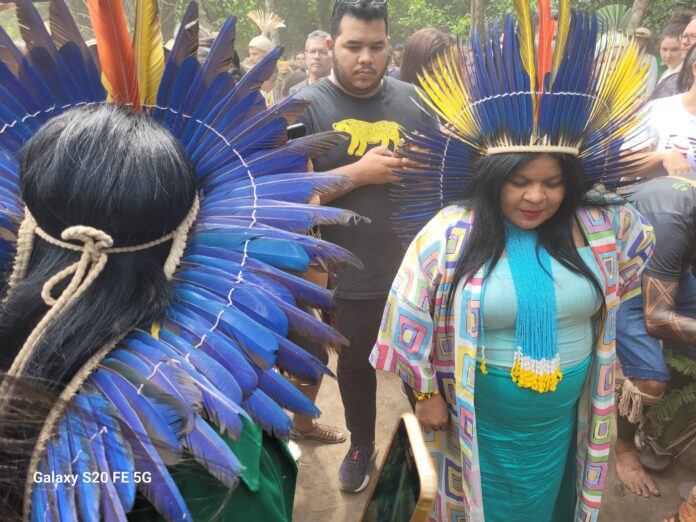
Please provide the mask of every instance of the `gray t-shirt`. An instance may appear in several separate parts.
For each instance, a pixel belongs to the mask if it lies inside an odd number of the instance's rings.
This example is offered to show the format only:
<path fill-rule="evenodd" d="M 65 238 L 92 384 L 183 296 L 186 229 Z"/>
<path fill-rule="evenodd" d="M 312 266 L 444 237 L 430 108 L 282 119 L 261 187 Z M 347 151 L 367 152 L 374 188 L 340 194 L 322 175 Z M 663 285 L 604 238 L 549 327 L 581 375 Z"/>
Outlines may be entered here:
<path fill-rule="evenodd" d="M 414 86 L 385 76 L 382 90 L 371 98 L 356 98 L 345 93 L 326 77 L 297 93 L 297 98 L 312 102 L 299 119 L 306 127 L 308 134 L 334 130 L 347 132 L 352 138 L 313 161 L 316 171 L 340 171 L 340 167 L 358 161 L 366 151 L 376 146 L 384 145 L 394 150 L 405 130 L 411 130 L 424 125 L 436 125 L 437 120 L 432 114 L 423 112 L 415 103 L 419 98 Z M 336 296 L 347 299 L 367 299 L 386 298 L 404 253 L 400 241 L 393 231 L 390 215 L 398 208 L 389 198 L 390 185 L 365 185 L 331 202 L 331 206 L 348 209 L 370 219 L 370 223 L 346 226 L 321 226 L 322 238 L 348 249 L 362 261 L 365 269 L 361 270 L 351 267 L 337 267 Z"/>
<path fill-rule="evenodd" d="M 648 275 L 657 279 L 668 281 L 679 281 L 682 272 L 691 268 L 696 252 L 696 189 L 691 183 L 670 177 L 660 177 L 645 183 L 633 194 L 629 198 L 639 212 L 645 216 L 654 228 L 656 244 L 654 252 L 645 270 Z M 685 177 L 689 179 L 696 179 L 696 173 Z"/>

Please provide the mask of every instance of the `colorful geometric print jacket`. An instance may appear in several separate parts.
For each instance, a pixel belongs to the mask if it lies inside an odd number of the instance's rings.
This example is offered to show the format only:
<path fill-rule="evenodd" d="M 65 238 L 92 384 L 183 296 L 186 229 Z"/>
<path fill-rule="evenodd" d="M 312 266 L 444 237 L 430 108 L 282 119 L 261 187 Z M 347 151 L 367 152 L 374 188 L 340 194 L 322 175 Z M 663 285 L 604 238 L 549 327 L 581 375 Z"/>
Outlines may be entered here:
<path fill-rule="evenodd" d="M 438 469 L 439 493 L 430 521 L 484 521 L 476 432 L 474 401 L 480 299 L 483 270 L 460 288 L 462 303 L 466 303 L 466 318 L 456 313 L 453 322 L 447 301 L 456 265 L 474 223 L 473 213 L 465 207 L 451 206 L 444 209 L 425 226 L 410 245 L 390 292 L 377 341 L 370 358 L 372 365 L 380 370 L 396 373 L 415 391 L 428 392 L 438 389 L 449 404 L 450 431 L 434 431 L 425 438 Z M 597 521 L 607 471 L 611 439 L 610 422 L 614 407 L 615 320 L 620 302 L 640 293 L 640 275 L 654 248 L 653 227 L 629 204 L 600 207 L 589 206 L 578 209 L 577 220 L 602 273 L 606 307 L 589 375 L 578 406 L 577 434 L 577 490 L 576 521 Z"/>

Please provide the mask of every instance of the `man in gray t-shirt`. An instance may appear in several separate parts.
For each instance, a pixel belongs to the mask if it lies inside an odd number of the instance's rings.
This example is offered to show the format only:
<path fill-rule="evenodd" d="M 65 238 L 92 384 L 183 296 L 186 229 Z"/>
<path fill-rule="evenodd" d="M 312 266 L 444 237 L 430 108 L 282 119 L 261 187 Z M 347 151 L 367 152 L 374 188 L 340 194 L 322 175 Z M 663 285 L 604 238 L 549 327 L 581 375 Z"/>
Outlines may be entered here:
<path fill-rule="evenodd" d="M 365 0 L 356 3 L 337 0 L 333 10 L 330 46 L 333 52 L 333 73 L 298 93 L 297 97 L 312 102 L 300 118 L 309 133 L 336 130 L 348 133 L 351 139 L 313 161 L 316 170 L 342 173 L 352 180 L 352 187 L 340 193 L 326 194 L 321 197 L 322 203 L 351 210 L 372 220 L 349 227 L 328 226 L 321 228 L 322 237 L 352 251 L 363 263 L 365 269 L 341 268 L 331 282 L 336 287 L 338 328 L 351 344 L 340 352 L 338 363 L 338 380 L 348 428 L 351 433 L 351 446 L 339 470 L 340 488 L 347 492 L 360 492 L 369 483 L 368 464 L 375 457 L 376 377 L 368 359 L 376 338 L 387 295 L 403 256 L 403 249 L 391 226 L 390 215 L 396 207 L 389 197 L 389 183 L 400 180 L 395 172 L 402 168 L 402 159 L 392 154 L 405 129 L 436 124 L 436 119 L 420 110 L 414 102 L 419 97 L 413 86 L 385 76 L 389 50 L 386 3 Z"/>

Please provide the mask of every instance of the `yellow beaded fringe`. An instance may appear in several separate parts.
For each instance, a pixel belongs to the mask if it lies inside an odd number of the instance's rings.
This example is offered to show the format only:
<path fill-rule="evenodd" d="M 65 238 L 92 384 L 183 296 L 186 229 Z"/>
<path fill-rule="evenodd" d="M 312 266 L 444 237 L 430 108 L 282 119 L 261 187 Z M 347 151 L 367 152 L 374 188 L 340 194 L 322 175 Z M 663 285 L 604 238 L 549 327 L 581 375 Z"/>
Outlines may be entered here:
<path fill-rule="evenodd" d="M 524 357 L 518 352 L 515 357 L 514 363 L 510 373 L 513 381 L 520 387 L 528 388 L 541 393 L 552 391 L 556 391 L 557 385 L 562 380 L 563 375 L 560 369 L 560 359 L 557 357 L 550 361 L 545 360 L 541 361 L 537 361 L 528 357 Z"/>

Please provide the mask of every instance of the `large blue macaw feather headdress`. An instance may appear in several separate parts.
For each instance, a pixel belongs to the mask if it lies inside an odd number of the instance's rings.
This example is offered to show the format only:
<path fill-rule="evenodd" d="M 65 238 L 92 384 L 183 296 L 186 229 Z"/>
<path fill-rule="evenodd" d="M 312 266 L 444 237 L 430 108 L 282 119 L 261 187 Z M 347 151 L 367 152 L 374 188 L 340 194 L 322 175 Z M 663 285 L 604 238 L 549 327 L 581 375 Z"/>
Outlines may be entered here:
<path fill-rule="evenodd" d="M 99 59 L 86 44 L 63 0 L 50 0 L 49 32 L 29 0 L 18 0 L 16 9 L 27 53 L 23 55 L 0 27 L 0 271 L 12 271 L 19 228 L 26 218 L 19 187 L 17 153 L 46 121 L 71 108 L 87 104 L 116 103 L 132 107 L 161 123 L 177 137 L 194 166 L 201 209 L 191 214 L 190 230 L 181 265 L 172 276 L 174 303 L 150 331 L 124 332 L 124 337 L 92 356 L 65 389 L 45 423 L 31 459 L 24 492 L 23 517 L 35 520 L 94 520 L 101 515 L 110 520 L 125 520 L 135 498 L 136 483 L 48 485 L 32 482 L 32 472 L 57 473 L 148 471 L 154 480 L 137 486 L 165 518 L 179 520 L 192 517 L 167 468 L 188 454 L 225 485 L 235 488 L 241 471 L 239 461 L 209 423 L 233 437 L 239 437 L 243 418 L 251 419 L 269 433 L 288 438 L 292 424 L 282 408 L 314 416 L 319 412 L 278 370 L 312 383 L 331 371 L 287 338 L 290 332 L 329 345 L 343 344 L 345 339 L 302 308 L 331 308 L 331 293 L 293 275 L 306 271 L 310 263 L 358 262 L 350 253 L 306 234 L 316 224 L 345 222 L 355 216 L 345 211 L 307 204 L 313 195 L 345 186 L 344 177 L 306 172 L 308 159 L 325 151 L 343 139 L 339 133 L 329 133 L 286 142 L 286 128 L 304 109 L 307 103 L 290 99 L 268 110 L 258 89 L 272 74 L 281 49 L 274 50 L 236 84 L 228 71 L 234 54 L 235 17 L 227 19 L 203 64 L 198 62 L 198 5 L 188 5 L 170 54 L 165 59 L 155 0 L 138 0 L 132 39 L 120 0 L 88 0 Z M 21 370 L 10 377 L 22 380 Z"/>
<path fill-rule="evenodd" d="M 423 172 L 404 172 L 404 183 L 393 192 L 401 207 L 395 221 L 399 233 L 408 241 L 438 210 L 462 198 L 478 159 L 486 155 L 519 152 L 555 152 L 575 155 L 580 159 L 588 186 L 600 182 L 614 188 L 638 166 L 639 159 L 622 150 L 622 145 L 639 131 L 648 68 L 636 43 L 628 42 L 622 36 L 605 32 L 594 14 L 570 11 L 570 0 L 561 0 L 557 24 L 552 18 L 550 0 L 538 0 L 538 39 L 535 38 L 528 0 L 514 0 L 516 16 L 508 15 L 503 22 L 472 30 L 469 44 L 453 48 L 447 56 L 439 58 L 432 73 L 425 73 L 421 80 L 424 102 L 439 115 L 446 131 L 425 127 L 407 137 L 409 144 L 417 146 L 414 152 L 403 152 L 406 156 L 429 167 Z"/>

